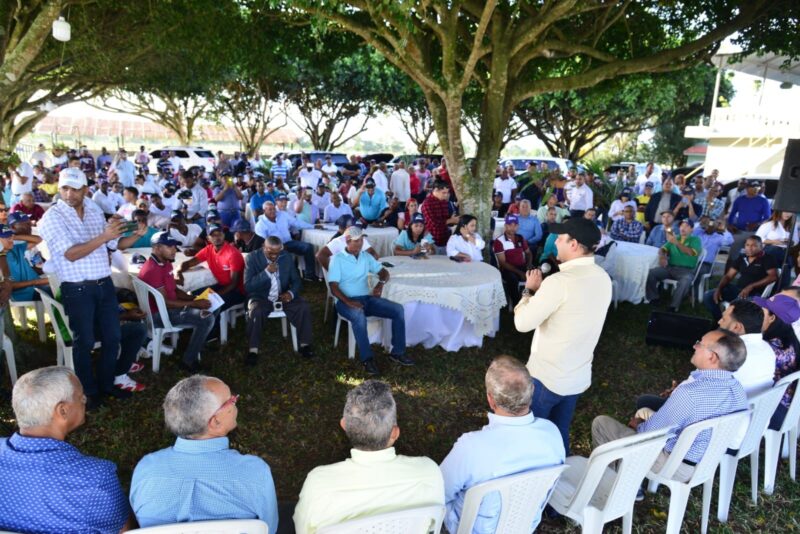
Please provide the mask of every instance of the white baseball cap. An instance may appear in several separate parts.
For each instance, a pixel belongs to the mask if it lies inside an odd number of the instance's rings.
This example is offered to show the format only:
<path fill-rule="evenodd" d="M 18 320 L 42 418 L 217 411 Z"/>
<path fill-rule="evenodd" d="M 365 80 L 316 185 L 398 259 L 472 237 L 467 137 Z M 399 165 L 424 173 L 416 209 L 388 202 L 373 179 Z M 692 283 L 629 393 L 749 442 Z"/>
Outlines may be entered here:
<path fill-rule="evenodd" d="M 69 167 L 60 171 L 59 176 L 58 187 L 70 187 L 76 189 L 80 189 L 87 186 L 87 179 L 85 173 L 78 168 L 69 168 Z"/>

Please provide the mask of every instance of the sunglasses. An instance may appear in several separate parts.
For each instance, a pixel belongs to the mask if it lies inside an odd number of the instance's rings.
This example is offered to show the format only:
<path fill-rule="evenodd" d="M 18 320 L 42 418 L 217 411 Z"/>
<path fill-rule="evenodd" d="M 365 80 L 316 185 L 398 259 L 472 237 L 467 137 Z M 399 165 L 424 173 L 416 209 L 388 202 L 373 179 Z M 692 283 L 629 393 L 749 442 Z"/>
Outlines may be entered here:
<path fill-rule="evenodd" d="M 7 208 L 0 208 L 0 212 L 9 212 L 9 209 Z"/>
<path fill-rule="evenodd" d="M 219 413 L 227 407 L 236 405 L 239 399 L 239 394 L 233 395 L 218 408 L 212 415 L 209 419 L 209 424 L 213 418 Z"/>

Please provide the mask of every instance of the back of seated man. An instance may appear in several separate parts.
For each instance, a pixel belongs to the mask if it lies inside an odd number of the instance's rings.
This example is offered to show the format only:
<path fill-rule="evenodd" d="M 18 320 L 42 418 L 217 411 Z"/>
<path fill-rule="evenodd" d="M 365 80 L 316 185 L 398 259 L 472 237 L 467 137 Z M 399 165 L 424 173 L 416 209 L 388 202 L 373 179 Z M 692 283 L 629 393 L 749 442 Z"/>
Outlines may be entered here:
<path fill-rule="evenodd" d="M 465 495 L 468 489 L 485 481 L 537 468 L 562 464 L 565 459 L 565 452 L 561 435 L 557 427 L 549 420 L 538 418 L 529 410 L 534 386 L 527 368 L 519 361 L 509 356 L 498 356 L 491 364 L 485 376 L 486 397 L 491 411 L 488 415 L 489 423 L 480 430 L 466 433 L 460 437 L 440 466 L 444 480 L 445 488 L 446 514 L 444 523 L 450 533 L 457 531 L 463 508 Z M 495 532 L 501 509 L 499 495 L 495 493 L 483 498 L 473 530 L 474 534 Z M 544 501 L 541 505 L 530 531 L 534 531 L 538 525 Z"/>
<path fill-rule="evenodd" d="M 80 382 L 71 370 L 61 365 L 36 369 L 20 377 L 13 388 L 12 405 L 19 431 L 0 441 L 0 529 L 16 532 L 94 532 L 108 534 L 127 531 L 131 526 L 130 509 L 116 474 L 116 467 L 112 462 L 84 455 L 76 448 L 65 441 L 68 435 L 85 422 L 86 398 Z"/>
<path fill-rule="evenodd" d="M 677 286 L 673 293 L 669 311 L 677 311 L 686 294 L 691 290 L 692 281 L 699 256 L 702 249 L 700 239 L 692 234 L 694 224 L 688 218 L 681 222 L 679 235 L 675 235 L 669 227 L 666 231 L 667 237 L 667 243 L 659 249 L 659 266 L 651 269 L 648 274 L 646 286 L 646 298 L 656 306 L 659 302 L 658 283 L 667 278 L 677 280 Z"/>
<path fill-rule="evenodd" d="M 763 339 L 762 332 L 764 321 L 763 309 L 757 304 L 749 300 L 737 299 L 727 307 L 718 323 L 721 328 L 729 330 L 739 335 L 745 345 L 747 355 L 745 361 L 739 369 L 734 373 L 734 377 L 741 383 L 749 397 L 753 397 L 771 388 L 775 371 L 775 354 L 769 343 Z"/>
<path fill-rule="evenodd" d="M 696 368 L 683 383 L 677 385 L 660 408 L 645 421 L 639 412 L 625 425 L 608 416 L 602 415 L 595 418 L 592 425 L 593 447 L 598 447 L 611 441 L 639 433 L 665 428 L 672 428 L 675 436 L 669 439 L 651 470 L 657 472 L 665 465 L 682 431 L 691 424 L 714 417 L 718 417 L 747 409 L 747 397 L 743 387 L 733 375 L 743 364 L 747 355 L 744 343 L 737 335 L 727 330 L 719 329 L 706 333 L 701 340 L 695 343 L 695 350 L 691 362 Z M 703 432 L 698 435 L 675 474 L 678 480 L 685 482 L 692 477 L 696 464 L 701 461 L 710 440 L 710 432 Z"/>
<path fill-rule="evenodd" d="M 268 524 L 270 534 L 275 534 L 278 526 L 277 502 L 273 480 L 269 466 L 258 456 L 244 455 L 229 447 L 228 434 L 237 427 L 237 402 L 240 395 L 233 395 L 229 387 L 218 378 L 195 375 L 179 381 L 168 393 L 163 404 L 166 427 L 177 437 L 174 445 L 146 455 L 138 463 L 132 475 L 130 501 L 140 526 L 145 527 L 176 523 L 229 519 L 260 519 Z"/>
<path fill-rule="evenodd" d="M 327 270 L 333 256 L 345 250 L 346 246 L 346 237 L 344 233 L 348 228 L 356 224 L 355 218 L 351 215 L 342 215 L 336 222 L 339 230 L 329 242 L 317 252 L 316 258 L 323 269 Z M 370 254 L 377 260 L 379 260 L 379 256 L 370 243 L 366 235 L 363 238 L 362 250 Z"/>
<path fill-rule="evenodd" d="M 411 508 L 444 504 L 444 493 L 442 476 L 437 465 L 429 458 L 397 455 L 393 446 L 401 434 L 397 424 L 396 405 L 388 385 L 377 380 L 368 380 L 348 393 L 340 424 L 352 446 L 349 458 L 341 462 L 315 468 L 308 475 L 303 485 L 293 517 L 296 534 L 314 534 L 319 528 L 354 519 Z"/>
<path fill-rule="evenodd" d="M 761 238 L 753 234 L 745 240 L 744 247 L 744 254 L 739 255 L 731 264 L 716 289 L 706 291 L 703 301 L 706 308 L 717 322 L 721 317 L 720 304 L 723 301 L 731 301 L 737 298 L 746 298 L 757 295 L 768 285 L 777 280 L 777 265 L 773 257 L 764 253 Z M 736 279 L 736 283 L 732 282 Z"/>

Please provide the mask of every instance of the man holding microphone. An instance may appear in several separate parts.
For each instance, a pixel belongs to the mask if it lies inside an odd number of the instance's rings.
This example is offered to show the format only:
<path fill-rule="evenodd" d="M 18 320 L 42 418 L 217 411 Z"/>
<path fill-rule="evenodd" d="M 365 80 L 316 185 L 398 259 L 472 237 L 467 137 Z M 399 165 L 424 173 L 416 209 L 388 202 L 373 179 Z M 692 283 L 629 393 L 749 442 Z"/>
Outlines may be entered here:
<path fill-rule="evenodd" d="M 559 234 L 556 243 L 560 270 L 544 279 L 540 269 L 529 270 L 522 298 L 514 310 L 516 329 L 521 332 L 528 332 L 535 329 L 527 367 L 535 384 L 531 407 L 534 416 L 548 419 L 558 427 L 563 439 L 565 449 L 569 454 L 569 428 L 579 395 L 591 386 L 591 366 L 595 347 L 600 336 L 612 295 L 612 285 L 608 274 L 594 262 L 594 250 L 601 238 L 601 232 L 592 221 L 581 218 L 572 218 L 562 224 L 551 224 L 551 232 Z"/>

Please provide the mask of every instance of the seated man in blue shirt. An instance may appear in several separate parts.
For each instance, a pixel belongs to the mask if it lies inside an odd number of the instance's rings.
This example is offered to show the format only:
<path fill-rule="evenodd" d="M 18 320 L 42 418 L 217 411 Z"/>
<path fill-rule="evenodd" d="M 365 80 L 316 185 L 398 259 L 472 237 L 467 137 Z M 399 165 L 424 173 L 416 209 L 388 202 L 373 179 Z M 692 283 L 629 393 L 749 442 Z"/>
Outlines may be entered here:
<path fill-rule="evenodd" d="M 730 246 L 733 242 L 733 236 L 726 228 L 724 220 L 714 220 L 707 217 L 701 217 L 700 223 L 693 229 L 693 234 L 699 237 L 701 241 L 703 250 L 707 251 L 700 271 L 700 275 L 710 273 L 712 267 L 721 247 L 726 246 Z M 698 284 L 700 280 L 700 276 L 698 276 Z"/>
<path fill-rule="evenodd" d="M 727 220 L 729 229 L 734 236 L 734 242 L 731 246 L 729 257 L 730 262 L 736 260 L 739 256 L 747 238 L 755 233 L 759 226 L 770 218 L 771 210 L 768 200 L 763 196 L 758 194 L 761 184 L 758 180 L 749 180 L 747 184 L 746 193 L 738 196 L 732 203 Z"/>
<path fill-rule="evenodd" d="M 444 523 L 450 533 L 455 533 L 458 529 L 467 490 L 473 486 L 489 480 L 542 467 L 560 465 L 565 461 L 565 451 L 559 430 L 551 421 L 536 417 L 530 410 L 530 404 L 533 393 L 533 383 L 526 367 L 516 359 L 503 355 L 494 359 L 486 373 L 485 379 L 487 400 L 491 411 L 488 415 L 489 423 L 480 430 L 462 434 L 440 466 L 444 480 L 446 509 Z M 472 534 L 495 533 L 501 509 L 499 493 L 489 495 L 482 501 Z M 529 531 L 536 531 L 545 502 L 530 504 L 538 507 L 538 513 Z"/>
<path fill-rule="evenodd" d="M 377 222 L 387 207 L 386 195 L 384 191 L 376 187 L 375 181 L 371 178 L 367 178 L 362 185 L 353 201 L 353 205 L 358 207 L 356 211 L 360 221 L 365 225 Z"/>
<path fill-rule="evenodd" d="M 679 234 L 679 224 L 675 222 L 675 217 L 671 211 L 663 211 L 660 215 L 661 223 L 653 227 L 645 242 L 648 245 L 660 248 L 666 244 L 667 238 L 666 228 L 671 228 L 674 234 Z"/>
<path fill-rule="evenodd" d="M 270 468 L 260 457 L 242 454 L 230 448 L 228 434 L 236 428 L 238 411 L 236 406 L 239 396 L 232 394 L 230 388 L 218 378 L 195 375 L 178 382 L 168 393 L 163 404 L 166 426 L 177 438 L 173 446 L 148 454 L 141 459 L 134 470 L 131 482 L 130 501 L 140 526 L 145 527 L 176 523 L 230 519 L 258 519 L 267 523 L 270 534 L 277 532 L 278 520 L 276 495 Z"/>
<path fill-rule="evenodd" d="M 27 215 L 21 212 L 10 213 L 8 220 L 9 226 L 0 226 L 0 242 L 7 253 L 7 259 L 11 281 L 12 292 L 11 299 L 18 302 L 40 300 L 39 295 L 35 290 L 36 286 L 47 290 L 49 286 L 48 278 L 44 277 L 41 268 L 44 261 L 36 246 L 42 241 L 41 237 L 32 235 L 31 224 Z"/>
<path fill-rule="evenodd" d="M 747 354 L 746 347 L 739 336 L 725 329 L 717 329 L 707 333 L 696 343 L 691 362 L 696 368 L 685 381 L 677 385 L 658 411 L 646 414 L 639 412 L 630 421 L 627 426 L 608 416 L 597 416 L 592 423 L 593 447 L 598 447 L 608 442 L 638 433 L 665 428 L 672 428 L 675 435 L 667 441 L 665 447 L 650 470 L 657 472 L 664 466 L 682 431 L 691 424 L 714 417 L 718 417 L 747 409 L 747 397 L 742 384 L 732 375 L 744 364 Z M 676 478 L 684 482 L 688 481 L 694 473 L 695 465 L 701 461 L 710 439 L 710 433 L 704 432 L 698 435 L 676 473 Z"/>
<path fill-rule="evenodd" d="M 249 201 L 250 207 L 254 218 L 256 219 L 263 214 L 263 208 L 262 210 L 263 203 L 268 200 L 274 202 L 274 197 L 272 193 L 274 192 L 274 183 L 269 181 L 270 187 L 270 191 L 266 192 L 266 183 L 262 180 L 257 180 L 255 183 L 255 192 L 250 196 Z"/>
<path fill-rule="evenodd" d="M 383 287 L 389 279 L 389 272 L 371 255 L 362 251 L 363 243 L 363 230 L 357 226 L 351 226 L 345 232 L 346 248 L 332 257 L 329 265 L 328 278 L 331 293 L 337 298 L 335 306 L 338 313 L 350 322 L 357 343 L 360 359 L 367 373 L 376 377 L 380 372 L 374 360 L 367 330 L 367 318 L 371 316 L 392 319 L 392 351 L 388 358 L 394 362 L 408 366 L 414 365 L 414 361 L 405 354 L 406 343 L 404 309 L 400 304 L 381 298 Z M 378 275 L 379 281 L 371 292 L 368 285 L 368 277 L 370 273 Z"/>
<path fill-rule="evenodd" d="M 536 250 L 543 236 L 543 230 L 540 222 L 536 214 L 532 212 L 531 203 L 528 199 L 521 199 L 519 205 L 519 227 L 518 232 L 527 242 L 529 247 L 532 251 Z"/>
<path fill-rule="evenodd" d="M 84 455 L 73 446 L 65 442 L 66 437 L 85 422 L 86 398 L 80 382 L 72 371 L 62 365 L 36 369 L 20 377 L 13 388 L 12 405 L 19 430 L 10 437 L 0 439 L 0 516 L 0 529 L 16 532 L 90 532 L 110 534 L 128 530 L 132 525 L 129 506 L 116 474 L 116 467 L 112 462 Z"/>

